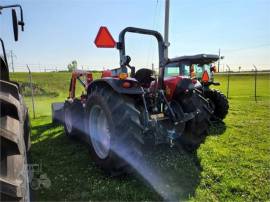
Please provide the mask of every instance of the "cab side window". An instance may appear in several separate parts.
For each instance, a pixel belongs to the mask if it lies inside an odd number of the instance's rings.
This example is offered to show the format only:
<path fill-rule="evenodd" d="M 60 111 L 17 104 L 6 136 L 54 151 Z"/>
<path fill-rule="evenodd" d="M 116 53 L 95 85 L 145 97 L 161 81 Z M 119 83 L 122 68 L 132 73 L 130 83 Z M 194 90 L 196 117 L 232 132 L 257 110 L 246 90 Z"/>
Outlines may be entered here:
<path fill-rule="evenodd" d="M 164 76 L 166 77 L 173 76 L 178 76 L 179 74 L 179 67 L 175 66 L 176 67 L 171 66 L 173 67 L 165 67 L 165 72 Z"/>

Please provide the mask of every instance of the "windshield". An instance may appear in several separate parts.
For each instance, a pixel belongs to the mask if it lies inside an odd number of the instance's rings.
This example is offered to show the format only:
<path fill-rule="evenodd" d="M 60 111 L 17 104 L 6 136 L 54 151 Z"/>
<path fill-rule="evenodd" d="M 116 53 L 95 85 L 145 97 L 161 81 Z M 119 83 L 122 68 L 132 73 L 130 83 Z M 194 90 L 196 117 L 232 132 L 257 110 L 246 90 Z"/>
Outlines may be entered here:
<path fill-rule="evenodd" d="M 210 68 L 211 68 L 211 64 L 193 64 L 186 62 L 187 63 L 182 62 L 180 63 L 174 63 L 168 64 L 165 68 L 164 76 L 166 77 L 182 75 L 181 76 L 193 77 L 194 78 L 201 79 L 204 71 L 208 71 L 207 72 L 210 78 L 211 77 L 211 73 Z M 193 70 L 195 71 L 192 71 Z"/>
<path fill-rule="evenodd" d="M 171 66 L 166 68 L 165 69 L 165 77 L 174 76 L 180 75 L 179 74 L 179 70 L 180 70 L 178 66 Z"/>
<path fill-rule="evenodd" d="M 168 64 L 165 68 L 164 76 L 166 77 L 175 76 L 180 76 L 178 75 L 184 76 L 188 76 L 189 78 L 190 74 L 190 65 L 182 63 L 181 64 L 177 63 L 172 63 L 174 64 Z"/>

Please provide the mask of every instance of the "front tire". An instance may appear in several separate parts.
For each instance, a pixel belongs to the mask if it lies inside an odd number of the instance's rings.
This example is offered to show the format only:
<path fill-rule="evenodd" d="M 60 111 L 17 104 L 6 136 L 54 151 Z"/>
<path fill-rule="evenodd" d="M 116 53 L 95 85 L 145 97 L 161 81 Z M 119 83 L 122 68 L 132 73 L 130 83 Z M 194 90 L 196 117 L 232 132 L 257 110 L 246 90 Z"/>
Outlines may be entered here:
<path fill-rule="evenodd" d="M 96 163 L 104 170 L 111 175 L 118 175 L 130 171 L 130 165 L 136 166 L 137 160 L 142 155 L 141 150 L 141 144 L 144 142 L 139 138 L 142 133 L 140 118 L 140 112 L 135 107 L 134 100 L 124 95 L 119 94 L 109 87 L 105 86 L 96 88 L 88 98 L 86 110 L 86 122 L 85 127 L 86 135 L 88 135 L 89 141 L 90 154 Z"/>

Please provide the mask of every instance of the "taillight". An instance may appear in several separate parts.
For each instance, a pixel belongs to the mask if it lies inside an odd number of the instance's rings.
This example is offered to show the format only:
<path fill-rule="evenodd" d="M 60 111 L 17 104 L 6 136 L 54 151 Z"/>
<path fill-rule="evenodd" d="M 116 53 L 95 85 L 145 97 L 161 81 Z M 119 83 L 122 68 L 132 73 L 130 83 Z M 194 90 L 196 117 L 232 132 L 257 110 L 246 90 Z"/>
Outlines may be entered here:
<path fill-rule="evenodd" d="M 127 81 L 126 81 L 122 83 L 122 87 L 125 88 L 130 88 L 131 87 L 131 83 Z"/>

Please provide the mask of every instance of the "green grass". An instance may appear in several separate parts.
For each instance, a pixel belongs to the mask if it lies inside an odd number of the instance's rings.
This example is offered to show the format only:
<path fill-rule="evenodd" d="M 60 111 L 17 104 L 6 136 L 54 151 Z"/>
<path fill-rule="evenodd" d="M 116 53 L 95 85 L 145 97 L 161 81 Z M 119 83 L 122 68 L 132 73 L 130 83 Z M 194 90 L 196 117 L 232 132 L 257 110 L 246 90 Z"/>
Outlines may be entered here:
<path fill-rule="evenodd" d="M 270 74 L 265 75 L 258 75 L 258 83 L 257 88 L 258 102 L 254 102 L 254 83 L 252 75 L 243 75 L 231 76 L 230 90 L 229 94 L 230 100 L 230 111 L 223 124 L 213 125 L 210 134 L 205 141 L 196 152 L 192 153 L 167 147 L 160 147 L 154 148 L 151 157 L 147 162 L 155 167 L 169 181 L 168 185 L 170 189 L 178 194 L 179 200 L 204 201 L 265 201 L 270 200 L 270 116 Z M 42 172 L 46 173 L 52 185 L 48 188 L 41 188 L 35 192 L 36 200 L 77 200 L 91 201 L 99 200 L 122 201 L 163 200 L 150 186 L 137 176 L 124 176 L 120 178 L 112 178 L 105 175 L 92 161 L 87 150 L 87 146 L 77 141 L 71 141 L 65 137 L 62 126 L 51 125 L 51 112 L 50 103 L 58 101 L 63 101 L 68 95 L 70 73 L 33 73 L 33 79 L 34 83 L 46 90 L 56 92 L 60 95 L 56 97 L 35 97 L 37 119 L 32 119 L 32 150 L 31 155 L 33 163 L 42 164 Z M 28 82 L 27 73 L 14 73 L 11 78 L 20 82 Z M 226 76 L 217 75 L 215 79 L 223 84 L 217 88 L 226 93 Z M 26 97 L 26 102 L 32 115 L 30 98 Z"/>

